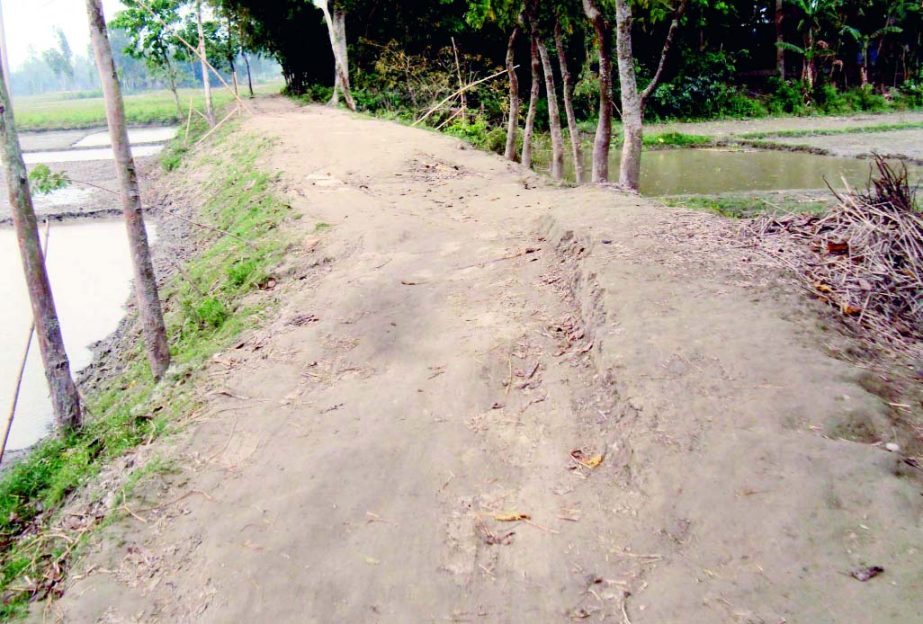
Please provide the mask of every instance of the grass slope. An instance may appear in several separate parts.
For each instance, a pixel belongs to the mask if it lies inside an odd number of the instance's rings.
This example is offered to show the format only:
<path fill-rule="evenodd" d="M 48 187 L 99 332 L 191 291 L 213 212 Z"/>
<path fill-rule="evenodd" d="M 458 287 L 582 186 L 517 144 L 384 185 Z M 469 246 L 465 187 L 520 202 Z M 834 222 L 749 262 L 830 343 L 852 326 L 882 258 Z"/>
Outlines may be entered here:
<path fill-rule="evenodd" d="M 260 170 L 256 161 L 269 144 L 255 137 L 241 137 L 224 128 L 213 136 L 208 153 L 187 164 L 170 163 L 175 167 L 205 168 L 212 173 L 204 193 L 207 199 L 197 219 L 231 234 L 210 239 L 199 253 L 185 265 L 183 271 L 169 279 L 161 290 L 174 364 L 161 384 L 154 384 L 139 338 L 123 372 L 97 388 L 91 389 L 85 399 L 86 425 L 80 432 L 42 442 L 27 457 L 4 472 L 0 478 L 0 621 L 26 614 L 30 600 L 56 594 L 71 556 L 86 542 L 93 530 L 113 517 L 91 520 L 89 530 L 67 531 L 60 526 L 59 512 L 71 494 L 88 483 L 108 464 L 136 447 L 176 428 L 178 422 L 195 408 L 195 376 L 212 354 L 229 344 L 242 330 L 253 325 L 267 305 L 265 297 L 254 296 L 283 256 L 286 240 L 277 228 L 291 209 L 273 193 L 273 176 Z M 142 477 L 160 466 L 151 462 L 129 474 L 116 495 L 123 500 Z M 183 151 L 174 147 L 171 154 Z"/>

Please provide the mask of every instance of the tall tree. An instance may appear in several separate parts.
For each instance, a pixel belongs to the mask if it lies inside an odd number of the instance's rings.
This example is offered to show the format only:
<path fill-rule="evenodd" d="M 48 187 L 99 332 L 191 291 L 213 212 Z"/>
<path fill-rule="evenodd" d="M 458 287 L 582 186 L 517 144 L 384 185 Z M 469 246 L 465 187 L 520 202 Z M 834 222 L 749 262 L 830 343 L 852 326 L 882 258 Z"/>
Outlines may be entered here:
<path fill-rule="evenodd" d="M 581 143 L 573 104 L 574 82 L 569 68 L 565 44 L 560 20 L 556 19 L 554 29 L 554 38 L 563 86 L 563 98 L 575 171 L 575 179 L 578 185 L 585 181 L 585 175 Z"/>
<path fill-rule="evenodd" d="M 534 128 L 540 94 L 541 72 L 541 66 L 538 49 L 538 42 L 536 36 L 530 36 L 530 56 L 531 78 L 529 107 L 527 112 L 523 134 L 523 142 L 521 163 L 527 167 L 531 167 L 532 163 L 533 139 Z"/>
<path fill-rule="evenodd" d="M 42 53 L 43 59 L 57 76 L 62 80 L 62 85 L 66 88 L 71 86 L 75 78 L 74 59 L 72 50 L 65 34 L 60 27 L 56 27 L 54 31 L 57 43 L 57 47 L 47 49 Z"/>
<path fill-rule="evenodd" d="M 786 76 L 785 59 L 785 51 L 782 44 L 784 44 L 784 31 L 783 27 L 784 17 L 784 0 L 775 0 L 774 23 L 775 27 L 776 43 L 775 53 L 776 57 L 776 69 L 781 80 L 785 80 Z"/>
<path fill-rule="evenodd" d="M 338 93 L 342 93 L 345 103 L 349 109 L 355 111 L 356 106 L 351 93 L 349 73 L 348 48 L 346 38 L 346 8 L 339 2 L 334 1 L 331 8 L 329 0 L 313 0 L 314 4 L 322 11 L 327 30 L 334 59 L 334 89 L 332 99 L 332 104 L 337 102 Z"/>
<path fill-rule="evenodd" d="M 539 56 L 545 85 L 552 153 L 551 157 L 550 172 L 553 178 L 558 180 L 563 178 L 564 160 L 563 140 L 558 103 L 557 93 L 551 60 L 543 39 L 539 21 L 539 8 L 537 0 L 529 0 L 527 16 L 529 23 L 530 33 Z"/>
<path fill-rule="evenodd" d="M 170 362 L 170 355 L 159 295 L 143 216 L 140 190 L 137 174 L 128 139 L 123 100 L 106 28 L 101 0 L 86 0 L 87 10 L 91 39 L 106 105 L 106 113 L 120 187 L 123 212 L 127 229 L 134 273 L 134 291 L 145 341 L 148 360 L 155 379 L 160 379 L 166 371 Z"/>
<path fill-rule="evenodd" d="M 201 69 L 204 94 L 206 112 L 206 116 L 210 125 L 214 126 L 215 122 L 215 118 L 211 91 L 210 76 L 207 58 L 205 33 L 203 24 L 202 7 L 201 0 L 196 0 L 196 20 L 198 35 L 198 53 Z"/>
<path fill-rule="evenodd" d="M 654 76 L 642 92 L 638 91 L 632 42 L 632 11 L 629 0 L 616 0 L 616 47 L 622 106 L 623 145 L 620 166 L 619 184 L 626 189 L 637 191 L 640 185 L 641 159 L 643 140 L 643 118 L 645 105 L 662 78 L 672 45 L 687 5 L 687 0 L 678 0 L 665 40 Z"/>
<path fill-rule="evenodd" d="M 175 37 L 175 32 L 181 20 L 180 11 L 184 0 L 122 0 L 122 4 L 125 8 L 117 13 L 111 22 L 110 27 L 123 31 L 128 38 L 129 44 L 123 51 L 133 58 L 142 59 L 149 70 L 153 73 L 165 77 L 174 100 L 179 118 L 183 117 L 184 113 L 178 92 L 178 73 L 174 60 L 179 45 Z"/>
<path fill-rule="evenodd" d="M 0 63 L 0 139 L 2 143 L 2 159 L 6 175 L 11 209 L 33 313 L 34 325 L 48 383 L 56 424 L 59 430 L 64 431 L 81 427 L 82 419 L 79 396 L 71 374 L 69 361 L 65 349 L 43 254 L 26 171 L 15 126 L 5 74 Z"/>
<path fill-rule="evenodd" d="M 517 140 L 521 102 L 519 91 L 519 82 L 515 62 L 515 46 L 520 30 L 519 25 L 514 25 L 508 40 L 506 59 L 506 67 L 508 75 L 509 107 L 507 125 L 507 131 L 504 155 L 506 159 L 513 161 L 517 160 Z"/>
<path fill-rule="evenodd" d="M 592 164 L 592 182 L 597 183 L 607 182 L 609 178 L 609 154 L 612 132 L 612 77 L 611 44 L 611 26 L 598 4 L 597 0 L 582 0 L 584 13 L 593 26 L 598 58 L 599 105 L 597 126 L 594 141 Z"/>

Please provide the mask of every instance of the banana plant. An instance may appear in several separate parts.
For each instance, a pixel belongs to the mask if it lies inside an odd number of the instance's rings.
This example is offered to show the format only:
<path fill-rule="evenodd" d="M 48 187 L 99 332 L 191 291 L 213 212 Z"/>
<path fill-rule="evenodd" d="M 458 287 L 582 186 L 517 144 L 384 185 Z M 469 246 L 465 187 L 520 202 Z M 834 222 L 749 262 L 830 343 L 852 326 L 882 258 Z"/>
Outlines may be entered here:
<path fill-rule="evenodd" d="M 817 38 L 817 34 L 821 29 L 827 19 L 834 17 L 843 0 L 789 0 L 789 3 L 797 8 L 802 13 L 797 27 L 802 36 L 802 45 L 800 46 L 787 42 L 779 42 L 776 46 L 801 56 L 803 60 L 801 77 L 805 84 L 808 92 L 813 91 L 817 73 L 817 59 L 832 55 L 827 43 Z"/>

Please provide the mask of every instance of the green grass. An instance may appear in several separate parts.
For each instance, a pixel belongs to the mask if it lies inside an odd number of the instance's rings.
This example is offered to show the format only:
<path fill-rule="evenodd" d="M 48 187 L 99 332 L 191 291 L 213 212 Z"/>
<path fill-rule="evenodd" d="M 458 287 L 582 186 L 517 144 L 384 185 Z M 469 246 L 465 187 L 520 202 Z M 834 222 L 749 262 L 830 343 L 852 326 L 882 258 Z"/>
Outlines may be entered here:
<path fill-rule="evenodd" d="M 897 123 L 847 127 L 843 128 L 783 130 L 745 133 L 737 136 L 744 139 L 791 138 L 825 136 L 865 133 L 886 132 L 915 129 L 923 129 L 923 122 L 901 122 Z"/>
<path fill-rule="evenodd" d="M 671 148 L 682 148 L 701 147 L 714 144 L 715 140 L 711 136 L 686 134 L 677 132 L 667 132 L 656 134 L 645 134 L 642 140 L 643 146 L 648 149 Z M 621 144 L 620 138 L 617 144 Z"/>
<path fill-rule="evenodd" d="M 86 97 L 82 94 L 54 93 L 45 95 L 16 97 L 14 101 L 14 112 L 17 128 L 23 130 L 75 129 L 101 126 L 106 124 L 105 105 L 102 97 Z M 131 125 L 165 125 L 185 122 L 190 101 L 198 111 L 204 110 L 204 97 L 201 89 L 180 89 L 179 94 L 184 113 L 179 115 L 171 92 L 164 90 L 148 91 L 124 96 L 127 123 Z M 218 109 L 233 100 L 233 95 L 220 85 L 213 85 L 213 102 Z M 255 91 L 262 93 L 278 92 L 280 86 L 277 82 L 256 86 Z"/>
<path fill-rule="evenodd" d="M 741 219 L 751 218 L 765 214 L 782 214 L 791 212 L 804 213 L 822 213 L 828 208 L 828 203 L 820 200 L 807 200 L 791 197 L 773 197 L 772 201 L 762 198 L 757 195 L 719 195 L 717 196 L 685 196 L 660 198 L 665 205 L 715 213 L 728 218 Z"/>
<path fill-rule="evenodd" d="M 171 431 L 197 406 L 194 387 L 198 373 L 213 354 L 227 345 L 245 329 L 258 324 L 268 305 L 267 298 L 256 296 L 282 258 L 287 241 L 278 228 L 291 209 L 273 193 L 274 176 L 260 170 L 256 161 L 268 146 L 268 141 L 232 135 L 229 127 L 220 129 L 211 140 L 217 144 L 210 154 L 178 167 L 207 168 L 213 173 L 204 194 L 208 199 L 197 219 L 230 234 L 212 236 L 198 255 L 186 263 L 182 272 L 169 280 L 161 290 L 174 364 L 161 384 L 154 383 L 140 342 L 136 344 L 123 372 L 92 391 L 85 399 L 86 424 L 80 432 L 42 442 L 35 450 L 0 476 L 0 593 L 3 597 L 0 621 L 26 614 L 29 601 L 53 591 L 71 556 L 87 538 L 86 532 L 62 537 L 54 517 L 70 494 L 93 480 L 106 464 L 138 445 Z M 147 474 L 159 467 L 155 464 L 143 466 L 127 477 L 119 495 L 124 496 Z"/>

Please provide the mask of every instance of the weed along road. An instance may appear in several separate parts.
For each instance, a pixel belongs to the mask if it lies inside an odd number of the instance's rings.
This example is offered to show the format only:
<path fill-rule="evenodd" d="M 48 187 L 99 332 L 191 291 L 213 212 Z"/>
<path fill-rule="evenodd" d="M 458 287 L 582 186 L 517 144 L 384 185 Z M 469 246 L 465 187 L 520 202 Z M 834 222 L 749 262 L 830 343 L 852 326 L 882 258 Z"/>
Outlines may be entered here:
<path fill-rule="evenodd" d="M 716 215 L 678 210 L 604 187 L 560 185 L 451 137 L 333 109 L 266 97 L 250 103 L 255 113 L 216 132 L 156 183 L 158 202 L 195 207 L 230 220 L 238 193 L 251 211 L 279 210 L 280 219 L 262 230 L 276 260 L 256 277 L 235 261 L 244 251 L 199 257 L 188 277 L 217 291 L 237 274 L 256 285 L 222 313 L 247 329 L 191 369 L 180 366 L 170 379 L 190 379 L 194 391 L 181 429 L 131 452 L 72 508 L 86 511 L 126 465 L 145 469 L 128 496 L 109 503 L 120 519 L 91 536 L 53 604 L 33 604 L 31 619 L 71 622 L 617 622 L 624 624 L 745 622 L 913 622 L 919 619 L 921 504 L 919 481 L 895 474 L 895 454 L 849 437 L 850 428 L 876 426 L 888 406 L 859 383 L 863 371 L 829 354 L 850 339 L 819 327 L 816 308 L 751 249 L 735 241 L 736 227 Z M 885 573 L 862 582 L 851 571 L 881 565 Z M 167 321 L 180 307 L 166 290 Z"/>

